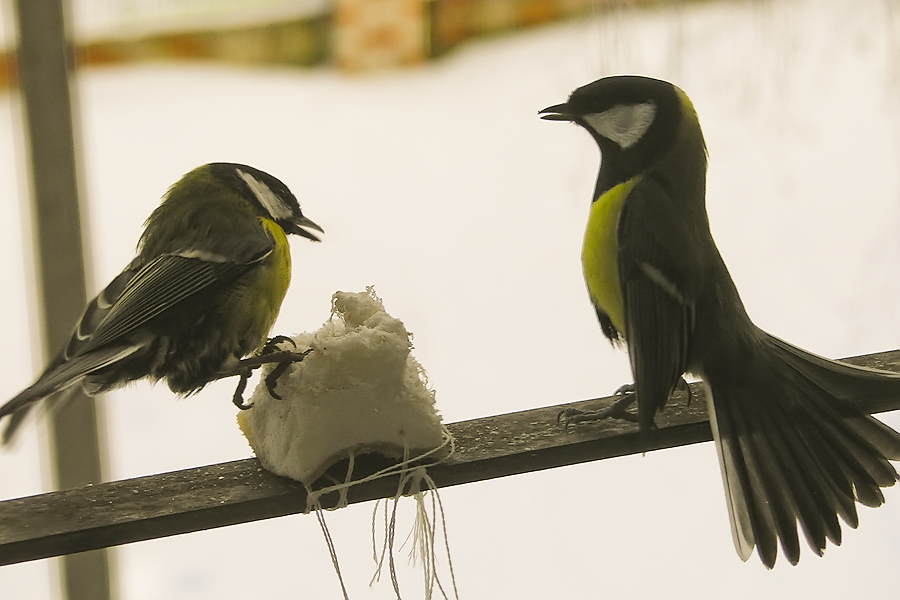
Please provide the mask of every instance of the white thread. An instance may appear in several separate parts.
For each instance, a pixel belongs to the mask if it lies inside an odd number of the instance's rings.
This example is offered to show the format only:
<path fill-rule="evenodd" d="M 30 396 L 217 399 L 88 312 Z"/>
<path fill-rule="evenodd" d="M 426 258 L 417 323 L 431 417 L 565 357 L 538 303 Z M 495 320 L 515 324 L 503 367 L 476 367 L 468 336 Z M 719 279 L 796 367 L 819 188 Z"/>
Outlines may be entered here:
<path fill-rule="evenodd" d="M 360 483 L 399 474 L 400 481 L 388 516 L 388 501 L 384 503 L 384 524 L 385 538 L 379 555 L 376 540 L 376 518 L 381 500 L 376 501 L 372 519 L 372 538 L 373 558 L 376 568 L 369 585 L 379 582 L 386 555 L 393 589 L 398 599 L 402 600 L 394 557 L 394 543 L 396 531 L 396 517 L 399 500 L 408 486 L 416 502 L 416 519 L 411 536 L 414 540 L 410 558 L 413 564 L 421 554 L 425 581 L 425 599 L 431 600 L 435 583 L 445 600 L 450 600 L 438 576 L 435 548 L 437 513 L 439 509 L 454 597 L 458 600 L 458 593 L 450 555 L 445 516 L 436 485 L 428 474 L 425 466 L 410 467 L 412 463 L 422 460 L 449 447 L 449 451 L 444 458 L 451 456 L 455 453 L 455 441 L 446 426 L 442 426 L 442 445 L 415 457 L 409 457 L 409 448 L 405 449 L 403 461 L 358 480 L 351 479 L 355 461 L 354 455 L 349 456 L 348 470 L 343 482 L 315 490 L 306 486 L 307 496 L 306 512 L 315 511 L 321 527 L 345 600 L 349 598 L 342 576 L 333 540 L 328 530 L 320 499 L 324 494 L 339 492 L 339 499 L 335 509 L 345 507 L 348 501 L 347 495 L 350 487 Z M 432 493 L 432 516 L 430 519 L 423 499 L 427 493 Z M 420 490 L 424 481 L 425 491 Z"/>
<path fill-rule="evenodd" d="M 349 600 L 349 596 L 341 573 L 339 562 L 333 540 L 326 524 L 322 507 L 318 506 L 315 510 L 319 524 L 324 536 L 329 553 L 343 593 L 344 600 Z"/>

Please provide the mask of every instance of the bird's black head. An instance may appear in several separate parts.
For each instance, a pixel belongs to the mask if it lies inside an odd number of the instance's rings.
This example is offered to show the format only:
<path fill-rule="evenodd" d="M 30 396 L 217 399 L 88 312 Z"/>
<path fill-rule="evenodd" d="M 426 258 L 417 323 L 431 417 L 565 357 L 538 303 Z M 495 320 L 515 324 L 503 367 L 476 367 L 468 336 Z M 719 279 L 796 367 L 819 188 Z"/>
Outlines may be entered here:
<path fill-rule="evenodd" d="M 600 146 L 602 159 L 599 187 L 608 189 L 652 168 L 655 163 L 671 149 L 687 127 L 699 134 L 700 130 L 693 107 L 687 97 L 680 89 L 665 81 L 639 76 L 616 76 L 601 79 L 577 89 L 571 94 L 567 102 L 546 108 L 539 112 L 543 119 L 574 122 L 588 130 Z M 700 148 L 705 152 L 700 133 Z"/>
<path fill-rule="evenodd" d="M 319 241 L 318 237 L 304 228 L 323 232 L 322 228 L 302 214 L 298 201 L 284 183 L 268 173 L 247 165 L 232 163 L 210 163 L 207 167 L 214 177 L 233 188 L 257 206 L 261 216 L 265 216 L 276 222 L 286 233 L 299 235 L 314 241 Z"/>

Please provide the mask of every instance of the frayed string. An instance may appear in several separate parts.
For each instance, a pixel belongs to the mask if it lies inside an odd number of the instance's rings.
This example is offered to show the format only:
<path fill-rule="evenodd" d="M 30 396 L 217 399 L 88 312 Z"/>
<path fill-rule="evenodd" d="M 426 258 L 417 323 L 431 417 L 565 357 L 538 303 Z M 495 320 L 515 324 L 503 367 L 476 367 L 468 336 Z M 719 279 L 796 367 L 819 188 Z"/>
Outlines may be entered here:
<path fill-rule="evenodd" d="M 446 426 L 442 426 L 442 443 L 433 449 L 414 457 L 409 457 L 405 454 L 403 461 L 385 468 L 373 474 L 358 480 L 352 480 L 353 455 L 350 455 L 350 463 L 347 476 L 344 482 L 312 491 L 307 485 L 307 503 L 306 514 L 317 506 L 321 507 L 319 500 L 322 496 L 335 491 L 341 494 L 341 499 L 334 509 L 343 508 L 347 502 L 347 487 L 398 474 L 403 474 L 411 471 L 410 464 L 427 458 L 449 447 L 449 453 L 443 458 L 448 458 L 455 453 L 455 441 Z M 401 481 L 402 485 L 409 481 L 409 477 Z M 402 495 L 403 488 L 400 486 L 398 495 Z"/>
<path fill-rule="evenodd" d="M 409 486 L 408 494 L 413 495 L 417 505 L 415 522 L 412 534 L 414 540 L 410 555 L 411 562 L 415 563 L 418 555 L 422 556 L 425 584 L 426 600 L 431 600 L 435 583 L 445 600 L 449 600 L 437 574 L 435 550 L 436 518 L 439 513 L 441 522 L 454 596 L 458 600 L 458 593 L 450 553 L 445 516 L 436 486 L 424 466 L 411 467 L 411 463 L 425 459 L 449 447 L 447 458 L 455 453 L 455 441 L 446 426 L 442 426 L 442 443 L 437 447 L 416 457 L 410 457 L 407 447 L 402 461 L 359 480 L 351 479 L 356 457 L 350 455 L 346 479 L 340 483 L 313 491 L 306 485 L 307 497 L 306 512 L 315 511 L 345 600 L 349 598 L 342 576 L 333 540 L 328 529 L 320 499 L 323 495 L 337 491 L 340 499 L 334 509 L 346 507 L 348 503 L 348 491 L 351 486 L 368 481 L 399 474 L 400 480 L 389 514 L 387 500 L 383 508 L 385 538 L 379 554 L 376 543 L 376 519 L 381 500 L 376 501 L 372 519 L 372 537 L 373 559 L 376 564 L 376 569 L 369 586 L 379 581 L 386 555 L 393 589 L 398 600 L 402 600 L 393 552 L 396 528 L 396 518 L 399 499 Z M 430 518 L 423 499 L 428 492 L 432 493 L 432 513 L 434 517 Z M 426 490 L 420 490 L 424 481 Z"/>
<path fill-rule="evenodd" d="M 342 576 L 336 551 L 333 540 L 326 523 L 323 509 L 319 506 L 314 509 L 327 546 L 332 562 L 335 571 L 343 594 L 344 600 L 349 600 L 349 596 Z"/>
<path fill-rule="evenodd" d="M 402 545 L 412 541 L 409 556 L 411 565 L 421 560 L 424 579 L 425 599 L 430 600 L 434 595 L 435 585 L 445 600 L 450 600 L 438 574 L 435 544 L 437 537 L 437 521 L 440 516 L 441 526 L 452 586 L 453 598 L 459 598 L 450 552 L 445 515 L 439 494 L 433 481 L 422 466 L 403 472 L 396 496 L 394 496 L 389 516 L 388 501 L 383 508 L 385 538 L 378 553 L 376 539 L 377 535 L 376 526 L 379 509 L 379 502 L 374 508 L 372 522 L 372 537 L 373 559 L 376 564 L 375 572 L 370 582 L 370 586 L 380 579 L 386 555 L 393 589 L 398 599 L 401 599 L 394 555 L 397 505 L 407 486 L 416 501 L 416 515 L 413 530 Z M 425 502 L 426 495 L 431 492 L 431 512 Z"/>

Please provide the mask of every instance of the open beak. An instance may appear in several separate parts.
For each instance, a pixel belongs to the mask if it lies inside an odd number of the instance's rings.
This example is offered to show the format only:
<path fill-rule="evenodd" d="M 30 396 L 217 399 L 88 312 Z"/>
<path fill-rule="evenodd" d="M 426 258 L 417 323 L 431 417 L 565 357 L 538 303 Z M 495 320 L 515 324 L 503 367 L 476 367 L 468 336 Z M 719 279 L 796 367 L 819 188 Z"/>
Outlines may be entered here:
<path fill-rule="evenodd" d="M 317 224 L 307 217 L 301 215 L 291 221 L 291 228 L 287 232 L 292 234 L 296 234 L 311 240 L 314 241 L 320 241 L 319 237 L 303 228 L 312 229 L 324 234 L 324 230 Z"/>
<path fill-rule="evenodd" d="M 548 107 L 538 112 L 543 120 L 566 121 L 573 121 L 575 117 L 567 103 L 560 104 Z"/>

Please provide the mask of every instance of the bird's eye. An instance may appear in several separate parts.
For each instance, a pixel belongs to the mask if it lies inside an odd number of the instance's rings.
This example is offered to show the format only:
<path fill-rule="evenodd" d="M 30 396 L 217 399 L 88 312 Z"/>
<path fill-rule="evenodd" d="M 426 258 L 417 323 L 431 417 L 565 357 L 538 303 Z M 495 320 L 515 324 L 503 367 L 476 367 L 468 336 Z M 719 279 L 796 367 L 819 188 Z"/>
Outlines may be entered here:
<path fill-rule="evenodd" d="M 636 104 L 618 104 L 603 112 L 587 114 L 583 117 L 588 126 L 599 135 L 614 142 L 623 150 L 637 144 L 653 123 L 656 112 L 656 105 L 652 102 Z"/>
<path fill-rule="evenodd" d="M 245 182 L 250 190 L 259 202 L 274 219 L 289 219 L 293 214 L 291 207 L 277 194 L 266 184 L 241 169 L 237 169 L 237 173 Z"/>

